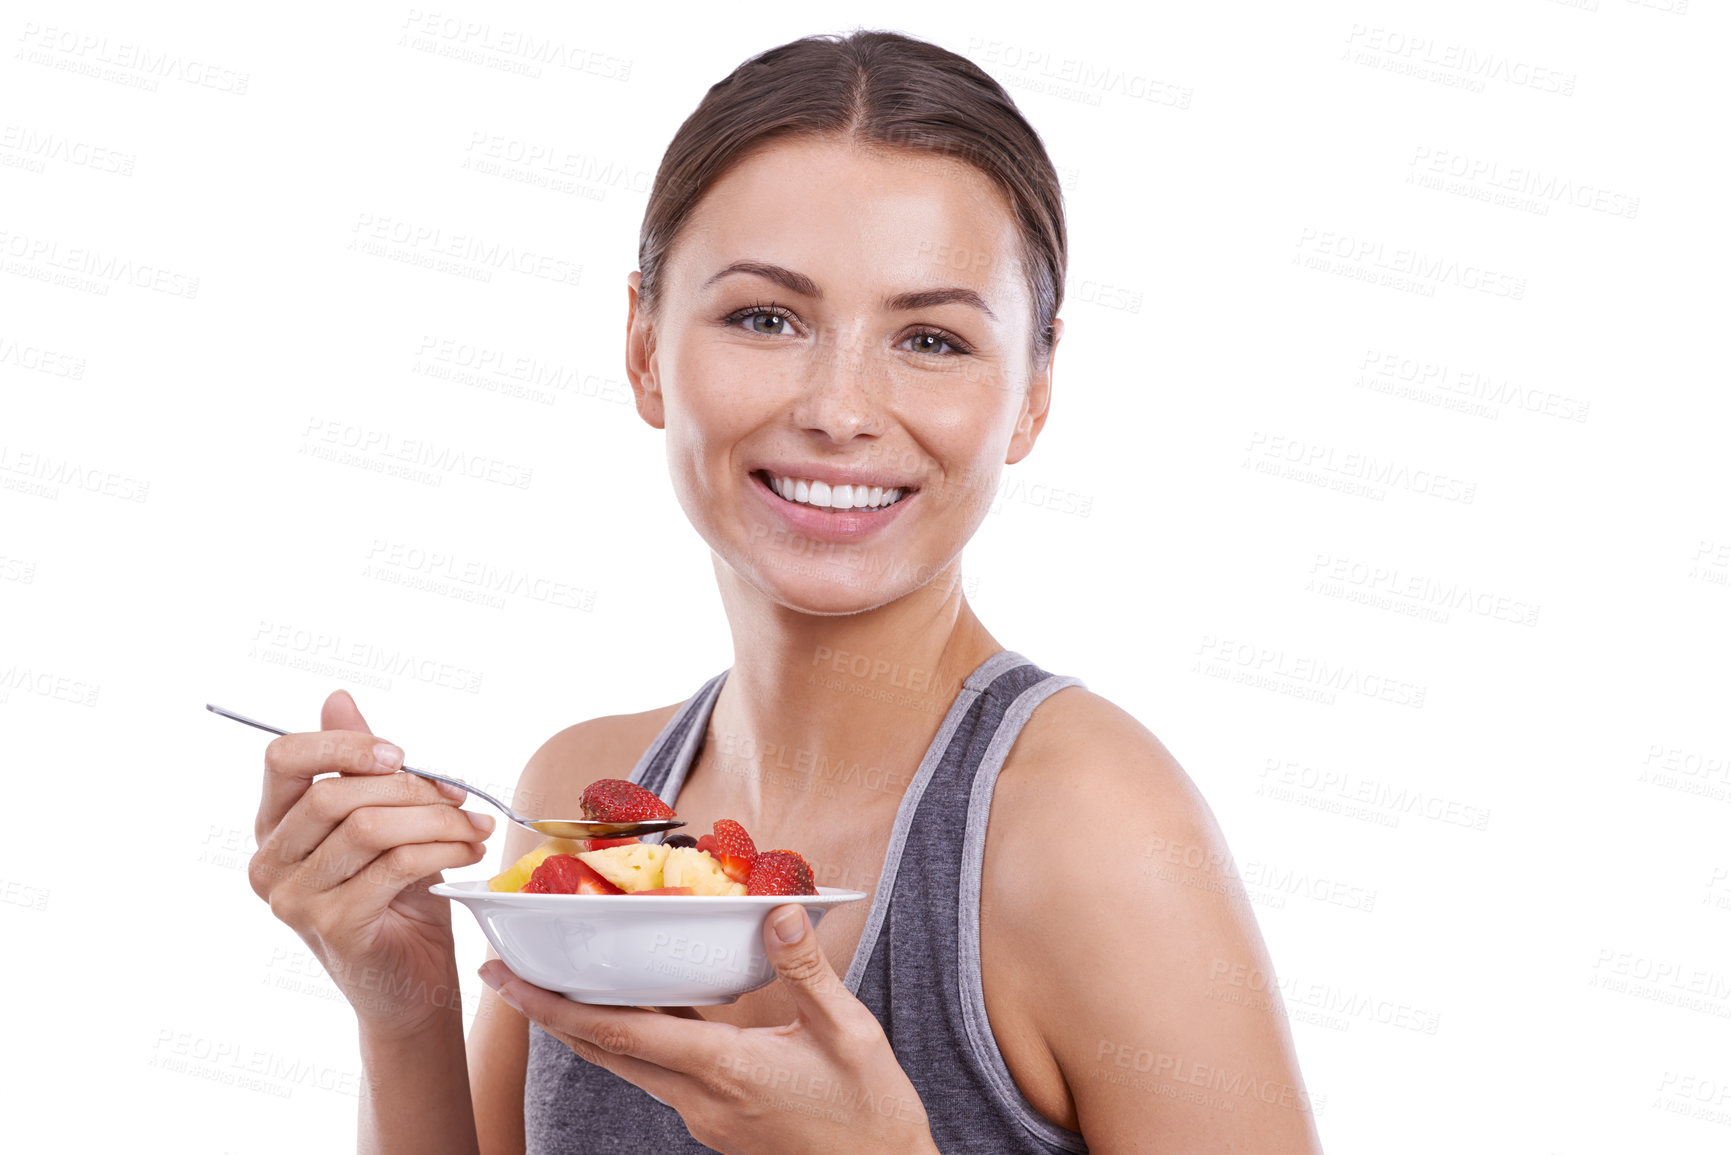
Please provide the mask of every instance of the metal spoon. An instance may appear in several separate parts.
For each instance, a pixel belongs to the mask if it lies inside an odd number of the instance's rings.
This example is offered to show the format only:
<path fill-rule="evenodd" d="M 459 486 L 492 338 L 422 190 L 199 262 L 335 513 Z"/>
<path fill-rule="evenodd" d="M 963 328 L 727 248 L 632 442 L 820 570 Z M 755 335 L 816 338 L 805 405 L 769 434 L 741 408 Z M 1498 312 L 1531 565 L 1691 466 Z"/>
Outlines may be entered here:
<path fill-rule="evenodd" d="M 528 829 L 553 837 L 571 839 L 625 838 L 665 831 L 685 825 L 684 821 L 675 818 L 625 822 L 609 822 L 557 819 L 528 819 L 485 792 L 459 779 L 405 765 L 403 771 L 436 781 L 448 783 L 479 797 L 493 806 L 513 822 Z M 206 709 L 214 713 L 273 734 L 286 735 L 290 732 L 208 703 Z"/>

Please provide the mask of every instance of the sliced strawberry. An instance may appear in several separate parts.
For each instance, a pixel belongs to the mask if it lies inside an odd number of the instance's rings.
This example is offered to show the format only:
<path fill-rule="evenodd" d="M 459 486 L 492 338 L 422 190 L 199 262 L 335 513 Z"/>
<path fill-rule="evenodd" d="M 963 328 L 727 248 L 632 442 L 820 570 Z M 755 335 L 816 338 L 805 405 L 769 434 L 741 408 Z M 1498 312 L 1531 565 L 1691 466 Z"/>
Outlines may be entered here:
<path fill-rule="evenodd" d="M 796 852 L 785 850 L 769 850 L 756 856 L 746 883 L 748 895 L 814 895 L 818 893 L 809 864 Z"/>
<path fill-rule="evenodd" d="M 708 853 L 712 856 L 718 856 L 720 852 L 718 841 L 713 834 L 706 834 L 701 836 L 696 840 L 695 849 Z"/>
<path fill-rule="evenodd" d="M 713 825 L 716 848 L 711 852 L 727 875 L 735 882 L 747 882 L 753 861 L 757 856 L 756 848 L 751 838 L 739 822 L 729 819 L 718 819 Z"/>
<path fill-rule="evenodd" d="M 590 784 L 582 794 L 580 802 L 584 817 L 590 821 L 613 822 L 627 822 L 676 817 L 674 810 L 658 797 L 640 785 L 619 779 L 600 779 Z"/>
<path fill-rule="evenodd" d="M 554 854 L 545 859 L 535 870 L 521 892 L 543 894 L 622 894 L 622 890 L 607 880 L 587 864 L 570 855 Z"/>
<path fill-rule="evenodd" d="M 606 838 L 580 841 L 579 845 L 584 852 L 603 849 L 615 846 L 626 845 L 641 841 L 639 838 Z"/>
<path fill-rule="evenodd" d="M 692 887 L 680 886 L 649 889 L 633 892 L 634 895 L 690 895 L 694 893 Z"/>

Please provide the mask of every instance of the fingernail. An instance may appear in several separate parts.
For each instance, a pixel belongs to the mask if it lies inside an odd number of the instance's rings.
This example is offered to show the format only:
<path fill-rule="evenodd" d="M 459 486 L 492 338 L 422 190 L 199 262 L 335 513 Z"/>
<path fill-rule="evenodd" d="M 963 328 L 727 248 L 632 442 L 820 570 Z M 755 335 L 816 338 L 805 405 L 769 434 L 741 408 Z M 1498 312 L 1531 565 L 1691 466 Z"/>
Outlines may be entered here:
<path fill-rule="evenodd" d="M 497 991 L 502 984 L 503 980 L 500 969 L 492 968 L 489 963 L 478 969 L 478 974 L 489 988 Z"/>
<path fill-rule="evenodd" d="M 495 819 L 491 816 L 474 812 L 465 812 L 472 824 L 484 834 L 490 834 L 495 827 L 496 823 Z"/>
<path fill-rule="evenodd" d="M 775 934 L 784 944 L 791 944 L 799 941 L 803 935 L 805 919 L 803 908 L 795 906 L 776 917 L 771 924 Z"/>
<path fill-rule="evenodd" d="M 451 783 L 434 779 L 430 779 L 442 794 L 454 801 L 460 802 L 467 797 L 467 791 Z"/>
<path fill-rule="evenodd" d="M 519 1003 L 509 991 L 501 988 L 498 992 L 500 999 L 514 1010 L 520 1013 L 522 1009 Z"/>
<path fill-rule="evenodd" d="M 404 752 L 396 746 L 387 742 L 380 742 L 373 747 L 373 754 L 377 766 L 383 771 L 395 771 L 401 768 L 404 762 Z"/>

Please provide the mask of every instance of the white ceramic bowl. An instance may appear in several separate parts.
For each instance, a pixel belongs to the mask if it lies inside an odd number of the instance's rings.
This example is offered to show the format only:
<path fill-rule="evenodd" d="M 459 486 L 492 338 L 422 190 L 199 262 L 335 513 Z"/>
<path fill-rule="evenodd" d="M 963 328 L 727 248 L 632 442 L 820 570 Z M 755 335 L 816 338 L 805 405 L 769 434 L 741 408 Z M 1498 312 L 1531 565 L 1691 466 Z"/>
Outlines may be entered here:
<path fill-rule="evenodd" d="M 491 892 L 485 880 L 437 883 L 430 892 L 462 903 L 474 914 L 493 949 L 518 977 L 578 1002 L 636 1006 L 693 1006 L 732 1003 L 739 995 L 767 984 L 775 977 L 762 945 L 763 926 L 770 911 L 789 902 L 804 905 L 814 926 L 829 907 L 865 899 L 865 893 L 822 887 L 816 896 L 565 895 Z"/>

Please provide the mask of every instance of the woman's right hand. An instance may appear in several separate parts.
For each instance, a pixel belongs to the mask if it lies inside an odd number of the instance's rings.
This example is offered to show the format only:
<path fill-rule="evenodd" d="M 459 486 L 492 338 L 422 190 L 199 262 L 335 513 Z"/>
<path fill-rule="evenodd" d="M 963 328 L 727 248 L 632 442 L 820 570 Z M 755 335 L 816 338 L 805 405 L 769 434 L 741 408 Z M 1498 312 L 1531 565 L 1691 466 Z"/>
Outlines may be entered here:
<path fill-rule="evenodd" d="M 320 731 L 279 736 L 267 747 L 263 793 L 255 827 L 258 848 L 248 868 L 251 885 L 276 916 L 298 933 L 357 1012 L 364 1030 L 384 1036 L 411 1036 L 442 1012 L 460 1004 L 449 902 L 427 893 L 441 871 L 480 862 L 494 819 L 459 810 L 463 790 L 399 771 L 404 762 L 401 750 L 374 737 L 349 694 L 337 690 L 323 703 Z"/>

